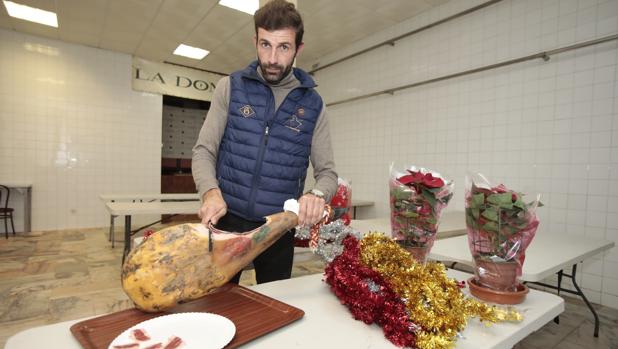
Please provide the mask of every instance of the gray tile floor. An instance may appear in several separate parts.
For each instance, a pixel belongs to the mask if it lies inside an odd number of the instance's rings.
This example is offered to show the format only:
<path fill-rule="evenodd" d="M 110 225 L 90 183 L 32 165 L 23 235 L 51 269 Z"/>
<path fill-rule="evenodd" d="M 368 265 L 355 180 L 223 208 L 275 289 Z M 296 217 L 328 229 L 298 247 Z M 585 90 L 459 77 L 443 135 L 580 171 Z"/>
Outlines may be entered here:
<path fill-rule="evenodd" d="M 114 250 L 108 241 L 106 228 L 55 231 L 42 233 L 38 232 L 0 240 L 0 346 L 4 347 L 7 338 L 18 332 L 33 327 L 125 309 L 132 306 L 120 286 L 119 272 L 122 249 L 121 241 Z M 593 316 L 582 302 L 567 297 L 566 310 L 560 317 L 560 324 L 550 323 L 518 344 L 515 348 L 522 349 L 561 348 L 570 349 L 609 348 L 618 349 L 618 310 L 595 305 L 601 318 L 600 338 L 593 338 Z M 293 277 L 323 272 L 323 263 L 317 259 L 304 257 L 294 264 Z M 246 271 L 240 281 L 246 285 L 254 283 L 252 272 Z"/>

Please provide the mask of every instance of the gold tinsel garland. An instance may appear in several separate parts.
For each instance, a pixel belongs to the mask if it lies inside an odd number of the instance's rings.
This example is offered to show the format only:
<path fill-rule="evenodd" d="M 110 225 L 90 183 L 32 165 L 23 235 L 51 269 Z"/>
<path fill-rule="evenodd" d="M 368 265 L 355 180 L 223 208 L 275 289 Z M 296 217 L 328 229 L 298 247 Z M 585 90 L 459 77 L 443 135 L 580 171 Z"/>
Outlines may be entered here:
<path fill-rule="evenodd" d="M 493 323 L 500 321 L 521 321 L 523 316 L 514 309 L 500 309 L 464 296 L 454 279 L 448 278 L 443 264 L 430 262 L 424 265 L 416 263 L 407 251 L 400 247 L 396 242 L 380 233 L 370 233 L 360 241 L 361 251 L 360 259 L 363 264 L 380 273 L 385 280 L 398 295 L 403 299 L 410 314 L 411 320 L 422 328 L 416 333 L 416 344 L 418 348 L 453 348 L 457 333 L 465 329 L 468 317 L 478 317 L 482 322 Z"/>

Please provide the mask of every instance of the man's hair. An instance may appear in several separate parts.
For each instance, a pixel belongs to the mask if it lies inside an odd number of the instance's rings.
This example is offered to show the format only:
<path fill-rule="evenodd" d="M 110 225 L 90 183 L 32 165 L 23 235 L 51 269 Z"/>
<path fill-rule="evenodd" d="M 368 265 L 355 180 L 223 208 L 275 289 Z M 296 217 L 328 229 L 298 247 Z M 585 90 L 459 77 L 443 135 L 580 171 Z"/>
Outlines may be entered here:
<path fill-rule="evenodd" d="M 255 12 L 254 16 L 255 30 L 257 37 L 258 28 L 262 28 L 269 31 L 278 30 L 289 28 L 294 29 L 296 33 L 295 42 L 297 49 L 302 42 L 304 30 L 303 22 L 300 13 L 296 10 L 295 5 L 284 0 L 271 0 Z"/>

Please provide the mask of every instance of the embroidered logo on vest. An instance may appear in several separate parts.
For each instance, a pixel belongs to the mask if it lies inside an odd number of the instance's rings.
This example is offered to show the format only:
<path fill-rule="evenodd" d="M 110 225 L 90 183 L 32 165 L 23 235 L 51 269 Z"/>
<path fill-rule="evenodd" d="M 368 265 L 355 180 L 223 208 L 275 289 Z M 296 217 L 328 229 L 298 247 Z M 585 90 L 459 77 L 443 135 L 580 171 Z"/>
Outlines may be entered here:
<path fill-rule="evenodd" d="M 292 115 L 285 123 L 284 126 L 298 133 L 300 132 L 300 127 L 302 126 L 302 122 L 300 121 L 296 115 Z"/>
<path fill-rule="evenodd" d="M 243 105 L 239 110 L 242 115 L 246 118 L 247 118 L 251 117 L 255 115 L 255 111 L 253 109 L 250 105 Z"/>

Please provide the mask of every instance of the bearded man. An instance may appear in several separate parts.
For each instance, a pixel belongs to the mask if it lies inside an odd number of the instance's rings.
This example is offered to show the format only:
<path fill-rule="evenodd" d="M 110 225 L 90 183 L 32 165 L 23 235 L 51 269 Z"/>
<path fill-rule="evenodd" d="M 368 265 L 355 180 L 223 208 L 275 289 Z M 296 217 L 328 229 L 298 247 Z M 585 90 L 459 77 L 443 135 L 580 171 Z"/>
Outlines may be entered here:
<path fill-rule="evenodd" d="M 263 217 L 282 211 L 284 201 L 291 198 L 299 199 L 299 225 L 310 226 L 321 220 L 325 205 L 336 192 L 337 182 L 329 129 L 324 103 L 315 89 L 316 83 L 305 71 L 293 67 L 294 60 L 304 49 L 302 39 L 304 30 L 301 16 L 294 5 L 283 0 L 272 0 L 254 14 L 255 30 L 254 42 L 258 59 L 244 69 L 233 73 L 218 82 L 210 108 L 193 151 L 192 170 L 202 203 L 198 213 L 204 225 L 211 223 L 223 230 L 241 232 L 252 230 L 264 222 Z M 294 231 L 291 230 L 253 261 L 257 283 L 261 283 L 290 278 L 294 251 Z M 310 160 L 313 167 L 315 186 L 304 194 L 305 180 Z M 240 272 L 231 281 L 238 283 Z"/>

